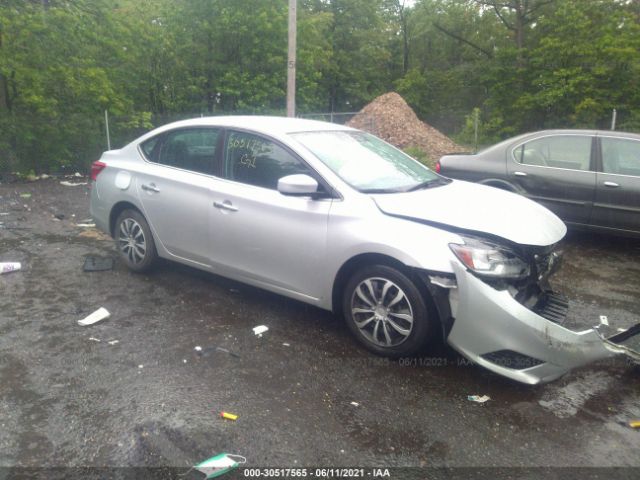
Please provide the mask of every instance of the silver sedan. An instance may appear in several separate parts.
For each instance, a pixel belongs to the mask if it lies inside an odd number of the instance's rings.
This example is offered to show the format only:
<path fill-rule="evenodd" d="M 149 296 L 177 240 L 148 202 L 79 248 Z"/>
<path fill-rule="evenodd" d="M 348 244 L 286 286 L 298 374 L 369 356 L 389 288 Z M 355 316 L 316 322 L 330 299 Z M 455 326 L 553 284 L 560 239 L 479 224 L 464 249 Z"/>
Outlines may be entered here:
<path fill-rule="evenodd" d="M 135 272 L 147 271 L 161 257 L 225 276 L 342 314 L 357 339 L 374 353 L 394 357 L 417 354 L 432 339 L 442 338 L 467 358 L 495 372 L 521 382 L 532 384 L 556 379 L 570 369 L 595 360 L 622 353 L 638 358 L 631 345 L 638 328 L 608 338 L 600 327 L 578 332 L 563 327 L 568 303 L 549 287 L 548 279 L 560 264 L 556 247 L 567 231 L 563 222 L 546 208 L 521 196 L 493 188 L 446 179 L 376 137 L 351 128 L 319 122 L 273 117 L 214 117 L 182 121 L 156 129 L 119 150 L 107 151 L 92 167 L 91 213 L 98 227 L 113 236 L 123 262 Z"/>

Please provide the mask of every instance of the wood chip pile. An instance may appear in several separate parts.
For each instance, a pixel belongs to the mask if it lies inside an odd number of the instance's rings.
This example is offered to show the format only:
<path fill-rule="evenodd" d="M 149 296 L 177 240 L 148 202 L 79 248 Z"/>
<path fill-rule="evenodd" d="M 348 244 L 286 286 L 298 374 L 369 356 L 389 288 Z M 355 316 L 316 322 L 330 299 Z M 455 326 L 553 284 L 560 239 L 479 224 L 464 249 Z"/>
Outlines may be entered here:
<path fill-rule="evenodd" d="M 448 153 L 465 152 L 466 149 L 458 145 L 445 135 L 433 127 L 418 119 L 415 113 L 402 97 L 393 91 L 378 97 L 366 106 L 346 124 L 351 127 L 360 129 L 376 135 L 395 146 L 402 149 L 413 147 L 418 148 L 427 154 L 434 161 Z"/>

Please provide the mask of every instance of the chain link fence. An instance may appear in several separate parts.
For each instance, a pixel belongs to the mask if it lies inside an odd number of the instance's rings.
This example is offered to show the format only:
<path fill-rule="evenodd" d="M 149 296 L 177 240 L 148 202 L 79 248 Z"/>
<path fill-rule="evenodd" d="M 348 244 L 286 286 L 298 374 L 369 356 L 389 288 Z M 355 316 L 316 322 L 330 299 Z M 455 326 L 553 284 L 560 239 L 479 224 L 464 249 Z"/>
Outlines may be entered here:
<path fill-rule="evenodd" d="M 152 129 L 179 120 L 212 115 L 198 112 L 167 114 L 153 114 L 146 112 L 128 115 L 110 115 L 78 113 L 61 116 L 55 115 L 13 114 L 0 116 L 0 181 L 15 178 L 22 174 L 43 174 L 58 175 L 78 172 L 87 173 L 92 162 L 97 159 L 110 145 L 113 150 L 119 148 Z M 341 124 L 345 124 L 354 119 L 357 127 L 372 133 L 377 133 L 378 119 L 369 115 L 357 118 L 360 112 L 319 112 L 315 113 L 299 113 L 297 117 Z M 640 117 L 619 109 L 616 116 L 616 131 L 640 131 Z M 214 112 L 213 115 L 239 115 L 268 114 L 282 116 L 285 112 L 279 111 L 224 111 Z"/>

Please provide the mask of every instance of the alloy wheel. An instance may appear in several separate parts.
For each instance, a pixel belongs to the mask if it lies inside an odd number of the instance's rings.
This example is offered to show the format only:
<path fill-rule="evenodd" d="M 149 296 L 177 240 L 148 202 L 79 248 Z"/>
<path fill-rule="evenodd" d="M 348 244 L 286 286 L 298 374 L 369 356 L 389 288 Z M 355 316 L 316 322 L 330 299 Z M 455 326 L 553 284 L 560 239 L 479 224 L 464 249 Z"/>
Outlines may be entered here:
<path fill-rule="evenodd" d="M 404 342 L 412 332 L 414 321 L 413 309 L 405 292 L 397 285 L 388 279 L 380 277 L 371 277 L 360 282 L 353 292 L 351 300 L 351 312 L 355 324 L 363 336 L 372 343 L 382 347 L 394 347 Z"/>

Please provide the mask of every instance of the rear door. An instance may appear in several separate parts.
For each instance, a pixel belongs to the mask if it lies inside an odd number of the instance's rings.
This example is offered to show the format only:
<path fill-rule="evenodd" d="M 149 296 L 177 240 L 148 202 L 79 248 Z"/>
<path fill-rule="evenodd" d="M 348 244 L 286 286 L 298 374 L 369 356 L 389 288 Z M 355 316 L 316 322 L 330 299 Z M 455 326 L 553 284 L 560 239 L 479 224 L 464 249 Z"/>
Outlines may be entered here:
<path fill-rule="evenodd" d="M 214 269 L 265 286 L 315 299 L 319 298 L 325 279 L 327 227 L 332 198 L 314 199 L 307 197 L 285 196 L 277 191 L 278 179 L 291 174 L 307 174 L 321 181 L 317 174 L 298 156 L 271 138 L 249 132 L 228 130 L 222 157 L 222 178 L 212 191 L 211 228 L 212 247 L 210 251 Z"/>
<path fill-rule="evenodd" d="M 517 145 L 508 153 L 507 170 L 510 182 L 518 187 L 523 194 L 547 207 L 565 221 L 577 224 L 588 224 L 595 195 L 596 176 L 595 169 L 595 135 L 561 134 L 552 134 L 531 139 Z"/>
<path fill-rule="evenodd" d="M 592 222 L 592 225 L 628 231 L 640 232 L 640 141 L 634 139 L 611 136 L 600 136 L 599 141 L 601 152 L 601 159 L 597 176 L 597 185 Z"/>
<path fill-rule="evenodd" d="M 141 145 L 140 149 L 148 164 L 143 173 L 138 174 L 137 190 L 147 219 L 154 233 L 154 239 L 162 244 L 171 255 L 197 263 L 203 266 L 209 266 L 209 233 L 210 193 L 211 185 L 215 180 L 212 176 L 218 140 L 221 136 L 219 129 L 198 127 L 173 130 L 148 140 Z"/>

